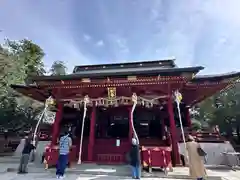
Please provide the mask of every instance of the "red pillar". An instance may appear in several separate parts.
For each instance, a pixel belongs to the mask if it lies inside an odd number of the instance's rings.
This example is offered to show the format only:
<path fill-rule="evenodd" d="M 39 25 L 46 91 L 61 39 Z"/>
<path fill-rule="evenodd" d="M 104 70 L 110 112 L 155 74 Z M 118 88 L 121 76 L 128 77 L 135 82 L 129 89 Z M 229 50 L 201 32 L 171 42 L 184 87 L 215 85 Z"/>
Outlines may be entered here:
<path fill-rule="evenodd" d="M 90 133 L 89 137 L 88 152 L 88 161 L 93 161 L 93 150 L 95 138 L 95 132 L 96 116 L 96 108 L 95 104 L 92 108 L 91 116 L 90 125 Z"/>
<path fill-rule="evenodd" d="M 131 113 L 132 109 L 132 107 L 130 107 L 128 108 L 129 112 L 129 141 L 132 142 L 133 134 L 133 126 L 132 128 L 133 117 Z"/>
<path fill-rule="evenodd" d="M 53 125 L 52 136 L 52 140 L 51 145 L 56 145 L 59 134 L 59 127 L 60 129 L 59 125 L 62 119 L 63 109 L 63 105 L 60 103 L 58 103 L 58 107 L 57 107 L 58 109 L 56 113 L 55 120 Z"/>
<path fill-rule="evenodd" d="M 186 109 L 186 116 L 187 126 L 190 127 L 191 127 L 192 123 L 191 125 L 191 120 L 190 111 L 188 107 Z"/>
<path fill-rule="evenodd" d="M 176 126 L 174 118 L 173 105 L 172 100 L 170 97 L 168 100 L 168 109 L 170 125 L 170 130 L 171 136 L 172 146 L 174 165 L 179 165 L 180 163 L 180 156 L 179 152 L 178 145 L 177 133 Z"/>

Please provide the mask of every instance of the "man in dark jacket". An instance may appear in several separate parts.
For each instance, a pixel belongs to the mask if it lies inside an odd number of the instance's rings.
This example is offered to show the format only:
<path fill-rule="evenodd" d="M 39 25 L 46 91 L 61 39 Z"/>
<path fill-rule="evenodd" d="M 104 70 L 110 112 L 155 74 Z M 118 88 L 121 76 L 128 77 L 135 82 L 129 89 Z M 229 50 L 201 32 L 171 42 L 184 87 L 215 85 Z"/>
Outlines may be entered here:
<path fill-rule="evenodd" d="M 132 167 L 132 175 L 133 179 L 140 179 L 140 162 L 141 164 L 140 159 L 140 155 L 139 146 L 136 139 L 134 137 L 132 140 L 132 147 L 130 153 L 130 164 Z"/>
<path fill-rule="evenodd" d="M 32 141 L 28 138 L 26 138 L 25 141 L 25 145 L 23 149 L 22 154 L 20 161 L 19 169 L 18 173 L 27 173 L 27 167 L 29 160 L 30 154 L 33 149 L 35 149 L 35 148 L 31 142 Z"/>

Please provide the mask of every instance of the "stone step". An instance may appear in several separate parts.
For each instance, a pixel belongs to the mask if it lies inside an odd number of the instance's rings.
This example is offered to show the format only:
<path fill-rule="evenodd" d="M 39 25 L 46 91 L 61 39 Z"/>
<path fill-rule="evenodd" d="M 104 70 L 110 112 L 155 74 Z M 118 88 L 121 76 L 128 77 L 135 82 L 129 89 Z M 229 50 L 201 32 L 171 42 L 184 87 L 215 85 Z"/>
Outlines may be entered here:
<path fill-rule="evenodd" d="M 0 163 L 19 163 L 20 159 L 20 157 L 15 156 L 12 156 L 8 157 L 1 157 L 0 159 Z"/>
<path fill-rule="evenodd" d="M 108 176 L 119 177 L 128 177 L 130 178 L 131 176 L 130 171 L 132 170 L 128 169 L 127 171 L 123 172 L 113 172 L 107 171 L 103 169 L 96 169 L 96 171 L 87 171 L 80 169 L 67 169 L 66 172 L 66 174 L 73 174 L 80 175 L 78 174 L 87 175 L 100 175 L 104 176 L 104 175 Z M 149 178 L 157 178 L 180 179 L 191 179 L 190 177 L 184 174 L 179 173 L 174 173 L 166 175 L 162 172 L 154 172 L 152 173 L 142 172 L 142 177 Z M 56 170 L 54 168 L 52 169 L 45 170 L 42 168 L 37 168 L 29 167 L 28 170 L 29 173 L 46 173 L 55 174 Z M 207 179 L 210 180 L 222 180 L 222 178 L 218 176 L 208 176 Z M 8 172 L 17 172 L 17 167 L 13 168 L 9 168 L 5 171 Z"/>

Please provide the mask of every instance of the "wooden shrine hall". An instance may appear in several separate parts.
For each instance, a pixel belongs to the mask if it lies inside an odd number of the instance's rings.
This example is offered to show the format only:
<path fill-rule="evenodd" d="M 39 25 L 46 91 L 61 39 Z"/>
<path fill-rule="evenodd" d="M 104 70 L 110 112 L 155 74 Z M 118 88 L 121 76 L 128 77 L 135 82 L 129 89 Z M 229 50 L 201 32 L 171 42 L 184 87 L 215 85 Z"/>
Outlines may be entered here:
<path fill-rule="evenodd" d="M 21 93 L 36 100 L 44 102 L 50 96 L 54 99 L 57 109 L 54 123 L 53 124 L 51 144 L 46 149 L 46 160 L 50 166 L 56 164 L 58 156 L 58 139 L 63 127 L 70 127 L 72 133 L 73 143 L 69 159 L 71 161 L 92 162 L 104 164 L 117 164 L 126 163 L 126 154 L 130 149 L 134 130 L 136 130 L 141 148 L 142 162 L 144 167 L 156 165 L 161 167 L 166 166 L 181 164 L 178 144 L 182 139 L 181 135 L 179 117 L 173 95 L 174 91 L 179 91 L 182 95 L 182 100 L 180 105 L 182 124 L 187 132 L 191 127 L 191 121 L 189 109 L 193 106 L 216 93 L 231 87 L 239 77 L 239 73 L 234 73 L 212 76 L 199 76 L 196 74 L 204 68 L 200 66 L 194 67 L 180 68 L 176 66 L 174 60 L 159 60 L 153 61 L 110 64 L 91 65 L 83 66 L 76 66 L 72 74 L 59 76 L 44 76 L 30 77 L 32 84 L 26 85 L 11 85 L 12 88 Z"/>

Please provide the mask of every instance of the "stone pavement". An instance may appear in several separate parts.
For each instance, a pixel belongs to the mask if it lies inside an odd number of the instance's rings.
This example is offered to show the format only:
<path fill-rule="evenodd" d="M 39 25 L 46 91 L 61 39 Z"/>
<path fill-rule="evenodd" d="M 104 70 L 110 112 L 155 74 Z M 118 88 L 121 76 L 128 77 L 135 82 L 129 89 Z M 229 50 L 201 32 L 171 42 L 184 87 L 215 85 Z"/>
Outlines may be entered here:
<path fill-rule="evenodd" d="M 3 180 L 42 180 L 53 180 L 57 178 L 51 173 L 31 173 L 24 175 L 19 175 L 15 173 L 11 172 L 12 173 L 6 173 L 0 174 L 0 179 Z M 66 174 L 66 175 L 65 179 L 70 180 L 132 180 L 131 178 L 127 177 L 120 177 L 104 175 L 82 175 L 70 174 Z M 142 180 L 173 180 L 175 179 L 157 178 L 142 178 Z M 180 180 L 182 179 L 177 179 Z"/>
<path fill-rule="evenodd" d="M 107 166 L 92 164 L 83 164 L 81 165 L 75 165 L 71 168 L 67 169 L 67 178 L 71 180 L 71 179 L 78 180 L 80 175 L 81 179 L 97 179 L 101 180 L 108 179 L 129 179 L 130 175 L 130 171 L 128 166 Z M 29 175 L 16 175 L 16 173 L 19 161 L 19 158 L 6 157 L 4 158 L 0 158 L 0 180 L 5 180 L 26 179 L 30 180 L 33 179 L 39 179 L 43 178 L 48 179 L 55 179 L 55 169 L 44 170 L 43 166 L 41 164 L 40 166 L 32 163 L 29 164 Z M 240 180 L 240 171 L 233 171 L 227 167 L 221 166 L 218 167 L 214 166 L 207 166 L 208 180 L 221 180 L 219 179 L 228 180 Z M 143 173 L 144 179 L 185 179 L 189 179 L 188 174 L 188 168 L 180 167 L 176 168 L 175 167 L 173 172 L 169 172 L 168 176 L 164 175 L 164 173 L 157 171 L 151 174 L 147 173 Z M 7 170 L 11 170 L 8 173 Z"/>

